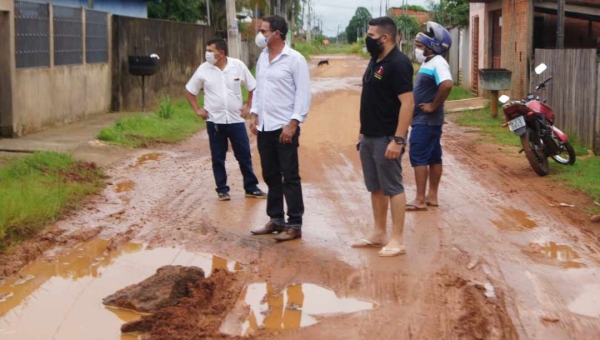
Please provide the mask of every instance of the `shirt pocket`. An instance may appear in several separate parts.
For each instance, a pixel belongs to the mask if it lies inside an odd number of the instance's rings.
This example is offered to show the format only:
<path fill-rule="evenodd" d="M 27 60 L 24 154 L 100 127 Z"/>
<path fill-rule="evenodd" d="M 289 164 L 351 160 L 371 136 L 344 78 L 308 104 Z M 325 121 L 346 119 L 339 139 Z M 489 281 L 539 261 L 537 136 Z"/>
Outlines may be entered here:
<path fill-rule="evenodd" d="M 232 72 L 226 75 L 227 87 L 229 91 L 235 94 L 241 94 L 242 78 L 239 72 Z"/>

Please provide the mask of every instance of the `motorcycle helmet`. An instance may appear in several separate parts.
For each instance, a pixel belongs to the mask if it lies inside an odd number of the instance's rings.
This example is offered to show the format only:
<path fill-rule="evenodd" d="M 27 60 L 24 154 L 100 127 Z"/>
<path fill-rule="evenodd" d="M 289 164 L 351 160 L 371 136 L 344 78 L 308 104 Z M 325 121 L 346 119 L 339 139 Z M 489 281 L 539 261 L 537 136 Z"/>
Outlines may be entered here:
<path fill-rule="evenodd" d="M 417 34 L 416 41 L 421 43 L 431 50 L 433 50 L 436 55 L 440 55 L 443 54 L 449 50 L 452 44 L 452 40 L 450 34 L 447 29 L 435 22 L 429 21 L 427 24 L 426 32 L 424 33 L 421 32 Z"/>

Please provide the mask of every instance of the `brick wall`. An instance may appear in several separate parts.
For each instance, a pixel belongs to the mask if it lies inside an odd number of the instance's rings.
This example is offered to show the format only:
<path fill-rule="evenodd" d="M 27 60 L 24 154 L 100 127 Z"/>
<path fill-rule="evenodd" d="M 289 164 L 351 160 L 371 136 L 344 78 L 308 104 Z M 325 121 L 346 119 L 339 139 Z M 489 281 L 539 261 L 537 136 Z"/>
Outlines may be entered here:
<path fill-rule="evenodd" d="M 531 3 L 527 0 L 504 0 L 502 8 L 503 27 L 502 32 L 502 67 L 512 71 L 512 83 L 511 96 L 517 98 L 525 96 L 529 90 L 529 82 L 528 61 L 531 57 L 532 25 L 533 16 Z"/>
<path fill-rule="evenodd" d="M 600 50 L 600 22 L 592 22 L 592 36 L 589 35 L 589 22 L 590 21 L 572 18 L 565 18 L 565 37 L 564 44 L 565 48 L 595 48 Z M 545 14 L 540 16 L 544 18 L 543 38 L 540 46 L 544 48 L 555 48 L 556 44 L 557 17 L 555 15 Z"/>
<path fill-rule="evenodd" d="M 406 14 L 410 16 L 415 18 L 419 23 L 419 24 L 423 24 L 430 20 L 432 15 L 428 12 L 418 11 L 412 10 L 408 10 Z M 404 14 L 405 14 L 405 13 L 404 9 L 400 8 L 390 8 L 392 9 L 388 11 L 388 16 L 390 12 L 395 16 L 400 16 Z"/>

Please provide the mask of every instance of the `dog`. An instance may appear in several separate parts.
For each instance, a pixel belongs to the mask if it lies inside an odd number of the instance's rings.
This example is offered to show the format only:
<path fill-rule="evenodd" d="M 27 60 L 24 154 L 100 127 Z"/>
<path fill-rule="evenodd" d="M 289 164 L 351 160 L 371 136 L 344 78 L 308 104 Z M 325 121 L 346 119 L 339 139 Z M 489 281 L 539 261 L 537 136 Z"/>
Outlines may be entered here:
<path fill-rule="evenodd" d="M 327 65 L 330 66 L 329 61 L 328 59 L 324 60 L 319 61 L 318 66 L 319 67 L 323 65 Z"/>

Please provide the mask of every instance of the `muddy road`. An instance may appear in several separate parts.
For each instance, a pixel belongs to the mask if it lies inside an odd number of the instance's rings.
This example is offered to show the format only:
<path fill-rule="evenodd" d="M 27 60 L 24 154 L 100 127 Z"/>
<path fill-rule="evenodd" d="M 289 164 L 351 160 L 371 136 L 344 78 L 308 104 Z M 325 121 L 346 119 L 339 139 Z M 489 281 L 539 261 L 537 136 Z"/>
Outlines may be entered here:
<path fill-rule="evenodd" d="M 121 161 L 107 170 L 111 183 L 102 194 L 91 199 L 83 210 L 56 224 L 45 241 L 60 240 L 20 272 L 5 279 L 0 288 L 0 339 L 136 339 L 135 335 L 120 335 L 120 325 L 141 316 L 131 312 L 104 308 L 102 299 L 118 290 L 152 275 L 158 267 L 170 264 L 197 265 L 210 274 L 216 267 L 237 274 L 240 294 L 231 294 L 233 308 L 224 309 L 219 331 L 235 336 L 252 335 L 258 338 L 309 339 L 600 339 L 600 234 L 581 209 L 549 206 L 560 201 L 581 206 L 591 203 L 586 197 L 562 188 L 550 178 L 538 178 L 527 166 L 527 160 L 514 149 L 476 143 L 477 133 L 454 124 L 450 115 L 443 136 L 445 171 L 440 191 L 440 207 L 407 214 L 405 233 L 406 255 L 394 258 L 379 258 L 376 249 L 352 249 L 349 244 L 370 232 L 372 220 L 370 198 L 363 185 L 359 158 L 354 145 L 359 127 L 360 78 L 367 61 L 354 57 L 330 56 L 330 67 L 313 68 L 313 105 L 307 123 L 302 127 L 300 155 L 306 210 L 302 240 L 277 245 L 270 237 L 252 237 L 249 230 L 266 223 L 265 201 L 244 198 L 241 176 L 232 153 L 227 154 L 232 201 L 220 203 L 215 195 L 207 137 L 203 132 L 178 145 L 140 151 L 133 158 Z M 412 170 L 404 156 L 404 175 L 409 200 L 415 192 Z M 255 170 L 260 173 L 258 153 L 252 139 Z M 81 230 L 96 230 L 81 237 Z"/>

